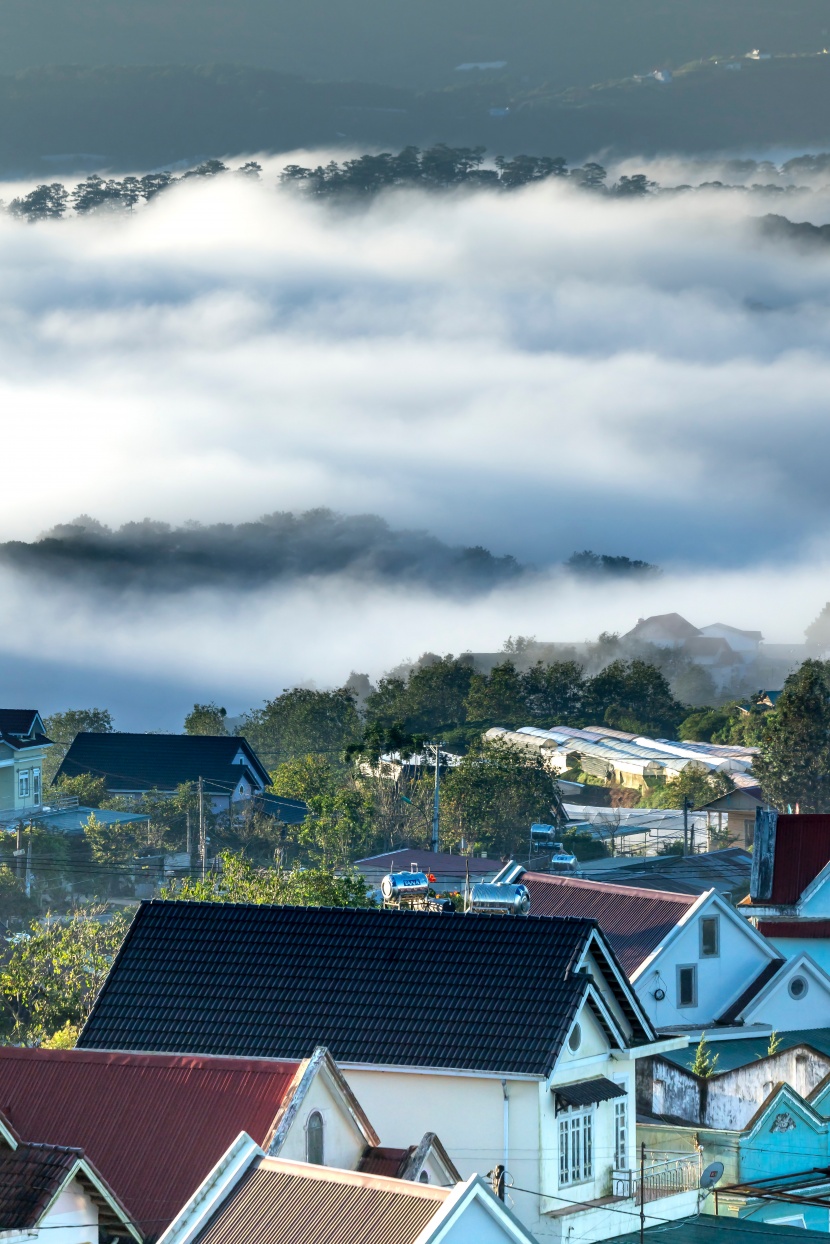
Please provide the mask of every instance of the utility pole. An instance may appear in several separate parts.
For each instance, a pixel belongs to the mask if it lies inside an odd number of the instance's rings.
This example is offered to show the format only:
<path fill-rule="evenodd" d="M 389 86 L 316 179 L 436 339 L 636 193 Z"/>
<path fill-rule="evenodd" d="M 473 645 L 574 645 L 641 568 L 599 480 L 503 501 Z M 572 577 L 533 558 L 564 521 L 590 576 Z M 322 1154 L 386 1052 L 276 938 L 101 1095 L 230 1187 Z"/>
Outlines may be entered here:
<path fill-rule="evenodd" d="M 31 896 L 32 873 L 31 868 L 32 843 L 31 832 L 31 823 L 29 829 L 26 859 L 25 890 L 27 899 Z"/>
<path fill-rule="evenodd" d="M 200 775 L 198 782 L 199 812 L 199 841 L 201 860 L 201 866 L 202 880 L 204 883 L 206 872 L 206 843 L 205 830 L 204 807 L 204 786 L 203 779 Z"/>
<path fill-rule="evenodd" d="M 641 1145 L 640 1166 L 640 1202 L 639 1209 L 640 1223 L 639 1234 L 640 1244 L 644 1244 L 645 1214 L 644 1208 L 645 1186 L 645 1159 L 646 1147 L 644 1141 Z"/>
<path fill-rule="evenodd" d="M 440 790 L 440 743 L 436 743 L 432 745 L 435 749 L 435 774 L 433 807 L 432 828 L 432 836 L 431 849 L 433 853 L 438 853 L 439 847 Z"/>
<path fill-rule="evenodd" d="M 505 1169 L 503 1165 L 497 1164 L 491 1173 L 492 1187 L 495 1194 L 502 1202 L 505 1200 Z"/>
<path fill-rule="evenodd" d="M 684 846 L 683 855 L 690 854 L 690 830 L 688 812 L 694 806 L 688 796 L 684 796 L 683 801 L 684 837 Z M 693 827 L 691 833 L 691 844 L 693 847 Z"/>

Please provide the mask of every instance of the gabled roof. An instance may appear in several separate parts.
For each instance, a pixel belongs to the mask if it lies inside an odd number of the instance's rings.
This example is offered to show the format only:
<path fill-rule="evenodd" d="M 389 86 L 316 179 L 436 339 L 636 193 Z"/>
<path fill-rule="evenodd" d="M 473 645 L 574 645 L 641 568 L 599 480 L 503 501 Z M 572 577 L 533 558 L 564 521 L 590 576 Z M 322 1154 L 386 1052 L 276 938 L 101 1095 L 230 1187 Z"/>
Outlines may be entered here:
<path fill-rule="evenodd" d="M 412 1244 L 450 1196 L 449 1189 L 279 1159 L 264 1158 L 245 1174 L 196 1238 L 196 1244 L 334 1244 L 337 1240 L 353 1244 Z"/>
<path fill-rule="evenodd" d="M 0 709 L 0 733 L 18 736 L 26 736 L 35 732 L 43 733 L 43 723 L 37 710 L 31 709 Z"/>
<path fill-rule="evenodd" d="M 398 1148 L 383 1146 L 367 1146 L 357 1166 L 357 1170 L 365 1173 L 383 1175 L 388 1177 L 411 1180 L 416 1180 L 430 1154 L 436 1159 L 439 1167 L 443 1167 L 449 1182 L 456 1183 L 461 1180 L 461 1176 L 435 1133 L 427 1132 L 417 1145 L 412 1145 L 407 1148 Z"/>
<path fill-rule="evenodd" d="M 809 885 L 830 861 L 830 815 L 822 814 L 787 815 L 781 814 L 777 816 L 773 869 L 773 884 L 769 900 L 763 900 L 762 905 L 795 904 Z"/>
<path fill-rule="evenodd" d="M 10 1047 L 0 1047 L 0 1102 L 15 1131 L 23 1138 L 82 1149 L 127 1206 L 147 1238 L 158 1236 L 241 1130 L 245 1130 L 261 1144 L 268 1142 L 277 1116 L 300 1070 L 297 1062 L 189 1057 Z"/>
<path fill-rule="evenodd" d="M 698 900 L 693 896 L 569 877 L 523 871 L 520 878 L 531 894 L 531 909 L 536 915 L 586 917 L 597 920 L 629 977 L 658 946 Z"/>
<path fill-rule="evenodd" d="M 676 612 L 660 615 L 653 615 L 644 619 L 639 619 L 635 627 L 622 637 L 626 639 L 648 639 L 655 636 L 664 637 L 679 640 L 689 639 L 700 635 L 701 631 Z"/>
<path fill-rule="evenodd" d="M 782 959 L 775 959 L 767 963 L 761 971 L 752 981 L 744 991 L 716 1021 L 720 1025 L 731 1025 L 738 1019 L 749 1004 L 785 964 L 786 960 Z"/>
<path fill-rule="evenodd" d="M 34 1229 L 50 1204 L 60 1191 L 82 1154 L 76 1149 L 37 1144 L 20 1144 L 14 1149 L 0 1149 L 0 1231 Z"/>
<path fill-rule="evenodd" d="M 270 776 L 246 740 L 240 737 L 191 735 L 83 732 L 76 736 L 55 778 L 56 783 L 61 776 L 75 777 L 83 773 L 106 778 L 108 791 L 125 793 L 155 789 L 169 791 L 186 782 L 196 782 L 201 776 L 205 781 L 205 789 L 212 793 L 230 794 L 247 769 L 263 787 L 270 783 Z M 240 750 L 246 758 L 245 764 L 233 764 Z"/>
<path fill-rule="evenodd" d="M 550 1072 L 580 1004 L 590 991 L 591 979 L 575 969 L 592 945 L 621 989 L 637 1042 L 655 1040 L 653 1031 L 594 922 L 586 920 L 211 903 L 152 901 L 141 905 L 78 1042 L 81 1048 L 183 1050 L 242 1056 L 305 1058 L 318 1043 L 326 1045 L 338 1063 L 465 1069 L 545 1076 Z"/>

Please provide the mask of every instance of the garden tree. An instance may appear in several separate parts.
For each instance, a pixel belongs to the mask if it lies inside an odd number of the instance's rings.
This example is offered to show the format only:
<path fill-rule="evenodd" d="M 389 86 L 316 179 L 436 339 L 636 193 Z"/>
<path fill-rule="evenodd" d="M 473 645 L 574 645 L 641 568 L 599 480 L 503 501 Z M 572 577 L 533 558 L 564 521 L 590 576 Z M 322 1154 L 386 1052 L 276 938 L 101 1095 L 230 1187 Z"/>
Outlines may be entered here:
<path fill-rule="evenodd" d="M 198 878 L 187 878 L 172 882 L 161 891 L 161 897 L 169 899 L 250 903 L 271 903 L 304 906 L 356 907 L 373 907 L 367 893 L 366 883 L 359 873 L 349 872 L 337 876 L 324 869 L 304 869 L 289 871 L 256 868 L 248 861 L 227 852 L 222 854 L 220 870 L 207 876 L 204 881 Z"/>
<path fill-rule="evenodd" d="M 4 862 L 0 867 L 0 915 L 5 922 L 26 919 L 31 919 L 35 916 L 37 907 L 36 903 L 26 895 L 25 886 L 19 876 Z"/>
<path fill-rule="evenodd" d="M 360 739 L 347 747 L 344 754 L 347 760 L 363 761 L 372 766 L 376 765 L 382 755 L 398 754 L 405 759 L 423 748 L 425 740 L 422 736 L 413 735 L 404 729 L 399 721 L 387 726 L 375 720 L 366 726 Z"/>
<path fill-rule="evenodd" d="M 194 704 L 192 711 L 185 717 L 184 724 L 185 733 L 193 735 L 223 736 L 229 734 L 225 724 L 226 710 L 212 702 L 208 704 Z"/>
<path fill-rule="evenodd" d="M 140 847 L 139 828 L 142 824 L 138 822 L 116 823 L 106 824 L 92 812 L 83 825 L 84 837 L 89 847 L 93 861 L 99 864 L 108 864 L 125 863 L 134 859 Z"/>
<path fill-rule="evenodd" d="M 106 908 L 99 906 L 77 909 L 68 917 L 49 916 L 31 923 L 26 935 L 7 938 L 0 974 L 0 999 L 6 1018 L 9 1037 L 15 1043 L 38 1043 L 53 1036 L 68 1025 L 77 1032 L 85 1020 L 129 926 L 129 919 L 121 913 L 105 914 Z"/>
<path fill-rule="evenodd" d="M 347 758 L 353 760 L 356 766 L 355 780 L 358 787 L 371 797 L 374 850 L 391 850 L 404 845 L 426 847 L 430 844 L 433 791 L 432 783 L 422 779 L 430 772 L 429 757 L 425 766 L 399 764 L 394 761 L 382 761 L 381 756 L 399 756 L 404 763 L 409 757 L 426 755 L 424 737 L 407 733 L 397 722 L 388 728 L 375 721 L 367 726 L 362 740 L 347 749 Z"/>
<path fill-rule="evenodd" d="M 362 788 L 352 776 L 344 777 L 341 769 L 324 756 L 318 754 L 298 757 L 277 767 L 272 773 L 271 790 L 277 795 L 301 799 L 308 805 L 309 813 L 304 822 L 292 830 L 294 841 L 309 857 L 325 868 L 343 867 L 350 859 L 367 854 L 374 838 L 372 793 Z"/>
<path fill-rule="evenodd" d="M 63 775 L 58 779 L 53 788 L 56 797 L 68 796 L 77 798 L 80 805 L 85 807 L 98 808 L 107 800 L 108 796 L 106 781 L 103 777 L 95 777 L 87 773 L 70 776 Z"/>
<path fill-rule="evenodd" d="M 824 813 L 830 811 L 830 663 L 810 658 L 787 678 L 774 710 L 769 713 L 753 770 L 760 781 L 765 800 L 781 810 L 798 804 L 802 813 Z"/>
<path fill-rule="evenodd" d="M 720 707 L 700 709 L 692 713 L 681 722 L 678 728 L 678 739 L 685 741 L 713 742 L 715 734 L 730 732 L 737 713 L 736 705 L 731 704 Z"/>
<path fill-rule="evenodd" d="M 706 1034 L 702 1032 L 700 1040 L 695 1050 L 695 1057 L 690 1069 L 693 1075 L 703 1078 L 709 1078 L 715 1074 L 719 1058 L 719 1054 L 712 1056 L 710 1048 L 706 1039 Z"/>
<path fill-rule="evenodd" d="M 353 693 L 345 688 L 332 691 L 320 691 L 297 687 L 287 691 L 244 717 L 240 730 L 269 769 L 295 757 L 319 754 L 336 763 L 341 760 L 345 748 L 360 737 L 361 725 Z"/>
<path fill-rule="evenodd" d="M 585 707 L 596 719 L 613 728 L 639 733 L 673 736 L 686 714 L 682 706 L 673 696 L 665 676 L 652 665 L 638 659 L 629 660 L 616 659 L 588 681 Z"/>
<path fill-rule="evenodd" d="M 531 720 L 539 725 L 572 724 L 582 719 L 585 709 L 586 684 L 582 666 L 574 661 L 561 661 L 545 665 L 540 661 L 523 674 L 523 695 Z"/>
<path fill-rule="evenodd" d="M 447 776 L 444 782 L 442 800 L 442 846 L 465 844 L 495 852 L 504 858 L 525 853 L 531 822 L 552 822 L 559 797 L 557 783 L 538 752 L 527 752 L 495 739 L 477 744 Z"/>
<path fill-rule="evenodd" d="M 700 767 L 691 764 L 677 777 L 654 789 L 640 799 L 639 806 L 657 808 L 682 808 L 684 798 L 688 798 L 693 806 L 699 808 L 734 789 L 734 782 L 728 774 L 720 771 L 708 772 Z"/>
<path fill-rule="evenodd" d="M 43 781 L 44 787 L 52 780 L 77 734 L 82 732 L 109 733 L 114 729 L 112 718 L 109 710 L 98 708 L 70 710 L 60 713 L 56 713 L 44 719 L 44 726 L 48 737 L 55 745 L 48 750 L 43 769 Z"/>
<path fill-rule="evenodd" d="M 463 658 L 455 658 L 450 654 L 442 658 L 432 654 L 423 654 L 418 665 L 405 680 L 398 678 L 381 679 L 377 689 L 366 701 L 367 720 L 390 726 L 398 722 L 405 730 L 430 737 L 465 722 L 467 718 L 465 702 L 470 691 L 474 673 L 471 660 Z"/>
<path fill-rule="evenodd" d="M 529 714 L 526 706 L 524 680 L 513 662 L 509 660 L 494 667 L 489 675 L 473 674 L 470 684 L 470 689 L 464 704 L 466 715 L 469 720 L 481 722 L 493 722 L 514 727 L 524 724 Z"/>

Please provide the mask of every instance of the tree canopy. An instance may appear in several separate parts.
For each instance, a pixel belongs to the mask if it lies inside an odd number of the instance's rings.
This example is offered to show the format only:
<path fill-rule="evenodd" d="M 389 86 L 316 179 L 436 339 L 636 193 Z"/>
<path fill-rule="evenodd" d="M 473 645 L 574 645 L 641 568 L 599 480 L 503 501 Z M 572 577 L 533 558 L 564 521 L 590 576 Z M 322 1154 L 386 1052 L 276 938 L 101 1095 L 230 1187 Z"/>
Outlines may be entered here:
<path fill-rule="evenodd" d="M 752 766 L 760 781 L 765 799 L 781 810 L 798 805 L 802 813 L 824 813 L 830 811 L 830 662 L 809 659 L 787 678 L 773 712 L 769 713 L 760 746 L 760 755 Z"/>

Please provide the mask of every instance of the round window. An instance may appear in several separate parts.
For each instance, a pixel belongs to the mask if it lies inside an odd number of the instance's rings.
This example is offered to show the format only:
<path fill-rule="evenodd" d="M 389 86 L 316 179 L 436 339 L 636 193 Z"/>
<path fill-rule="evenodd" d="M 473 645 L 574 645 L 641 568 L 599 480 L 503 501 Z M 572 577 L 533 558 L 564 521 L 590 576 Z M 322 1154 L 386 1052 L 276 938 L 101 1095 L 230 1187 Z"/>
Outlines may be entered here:
<path fill-rule="evenodd" d="M 568 1041 L 568 1045 L 571 1052 L 576 1052 L 580 1048 L 582 1037 L 581 1027 L 579 1023 L 576 1023 L 571 1031 Z"/>
<path fill-rule="evenodd" d="M 808 990 L 808 983 L 805 977 L 799 975 L 793 977 L 789 984 L 788 989 L 789 993 L 792 998 L 797 1000 L 803 998 L 806 994 Z"/>

